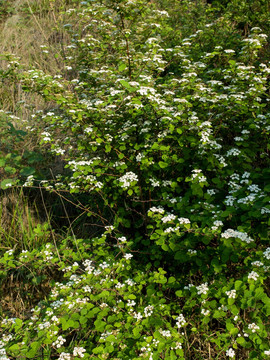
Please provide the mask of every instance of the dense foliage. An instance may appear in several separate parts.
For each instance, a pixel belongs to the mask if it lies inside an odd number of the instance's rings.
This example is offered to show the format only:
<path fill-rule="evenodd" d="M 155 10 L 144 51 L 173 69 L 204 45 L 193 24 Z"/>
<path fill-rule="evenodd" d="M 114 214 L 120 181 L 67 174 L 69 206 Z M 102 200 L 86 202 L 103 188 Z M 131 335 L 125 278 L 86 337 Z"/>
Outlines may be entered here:
<path fill-rule="evenodd" d="M 217 1 L 210 5 L 202 1 L 173 1 L 169 8 L 168 1 L 122 0 L 72 2 L 74 6 L 67 11 L 71 21 L 63 26 L 71 41 L 63 46 L 65 64 L 62 73 L 51 75 L 38 68 L 26 68 L 14 54 L 3 55 L 5 65 L 1 71 L 2 81 L 14 84 L 27 93 L 41 96 L 47 105 L 44 109 L 35 108 L 20 128 L 14 125 L 14 114 L 8 111 L 1 112 L 2 132 L 5 136 L 0 149 L 0 164 L 3 170 L 2 190 L 9 191 L 9 187 L 45 189 L 67 199 L 80 199 L 81 219 L 92 222 L 95 235 L 78 239 L 75 235 L 30 249 L 27 244 L 2 251 L 0 275 L 4 284 L 14 273 L 21 279 L 27 278 L 34 288 L 44 292 L 44 296 L 33 309 L 20 318 L 11 317 L 3 311 L 1 350 L 1 359 L 131 359 L 266 359 L 270 356 L 269 337 L 270 294 L 269 281 L 270 265 L 269 224 L 270 202 L 269 137 L 270 129 L 268 39 L 261 26 L 267 31 L 267 2 L 257 1 L 250 7 L 246 1 Z M 21 145 L 35 135 L 40 141 L 20 154 Z M 61 171 L 47 171 L 47 167 L 59 158 Z M 48 224 L 35 229 L 37 236 L 48 235 Z M 260 11 L 259 19 L 253 19 L 254 10 Z"/>

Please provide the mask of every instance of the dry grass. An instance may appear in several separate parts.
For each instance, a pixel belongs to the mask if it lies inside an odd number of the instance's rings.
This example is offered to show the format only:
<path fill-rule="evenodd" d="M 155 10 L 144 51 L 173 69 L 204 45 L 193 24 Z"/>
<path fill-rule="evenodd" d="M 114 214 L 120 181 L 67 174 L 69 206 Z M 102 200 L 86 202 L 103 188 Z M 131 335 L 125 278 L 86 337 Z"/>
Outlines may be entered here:
<path fill-rule="evenodd" d="M 62 0 L 41 0 L 37 1 L 33 0 L 8 0 L 13 8 L 13 12 L 7 17 L 3 17 L 3 21 L 0 24 L 0 54 L 13 54 L 20 58 L 20 62 L 27 67 L 32 67 L 43 70 L 46 73 L 53 75 L 60 74 L 64 74 L 64 67 L 65 63 L 64 52 L 64 45 L 70 43 L 70 35 L 64 29 L 63 25 L 68 21 L 72 21 L 66 13 L 70 1 Z M 8 81 L 1 85 L 0 96 L 0 103 L 2 110 L 11 111 L 16 115 L 20 115 L 29 116 L 30 112 L 23 109 L 19 104 L 26 103 L 29 108 L 43 109 L 46 105 L 39 95 L 24 94 L 19 85 Z M 0 62 L 0 67 L 4 68 L 5 64 Z"/>

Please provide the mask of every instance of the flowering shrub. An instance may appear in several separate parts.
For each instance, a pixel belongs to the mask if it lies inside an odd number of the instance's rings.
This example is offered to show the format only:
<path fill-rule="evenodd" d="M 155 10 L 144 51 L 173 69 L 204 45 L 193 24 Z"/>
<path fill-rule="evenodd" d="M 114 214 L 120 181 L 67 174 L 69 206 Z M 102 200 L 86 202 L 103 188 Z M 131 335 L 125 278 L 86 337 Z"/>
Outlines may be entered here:
<path fill-rule="evenodd" d="M 31 174 L 21 185 L 28 186 L 37 185 L 59 193 L 63 191 L 85 195 L 84 211 L 96 219 L 100 234 L 89 241 L 74 243 L 73 248 L 53 250 L 45 261 L 64 273 L 63 279 L 53 284 L 50 294 L 33 309 L 31 315 L 21 319 L 4 317 L 2 321 L 3 339 L 1 343 L 3 358 L 14 357 L 44 359 L 199 359 L 203 357 L 265 359 L 269 354 L 269 318 L 270 312 L 269 281 L 270 259 L 268 243 L 269 219 L 269 151 L 270 113 L 268 109 L 267 78 L 270 71 L 269 64 L 260 60 L 260 52 L 268 39 L 259 28 L 252 28 L 243 39 L 239 34 L 217 46 L 218 37 L 211 38 L 229 21 L 222 17 L 209 24 L 202 20 L 197 30 L 185 38 L 174 38 L 169 14 L 154 3 L 142 1 L 107 1 L 82 2 L 83 8 L 68 10 L 73 17 L 76 13 L 81 31 L 75 32 L 72 24 L 65 25 L 73 37 L 72 44 L 66 47 L 66 70 L 70 72 L 70 79 L 46 74 L 39 70 L 17 70 L 10 65 L 7 76 L 14 76 L 25 91 L 38 93 L 53 106 L 42 113 L 38 109 L 32 116 L 43 124 L 40 144 L 48 146 L 50 152 L 65 161 L 66 172 L 57 175 L 57 180 L 40 179 Z M 2 258 L 3 276 L 16 267 L 40 261 L 45 251 L 16 255 L 7 251 Z"/>

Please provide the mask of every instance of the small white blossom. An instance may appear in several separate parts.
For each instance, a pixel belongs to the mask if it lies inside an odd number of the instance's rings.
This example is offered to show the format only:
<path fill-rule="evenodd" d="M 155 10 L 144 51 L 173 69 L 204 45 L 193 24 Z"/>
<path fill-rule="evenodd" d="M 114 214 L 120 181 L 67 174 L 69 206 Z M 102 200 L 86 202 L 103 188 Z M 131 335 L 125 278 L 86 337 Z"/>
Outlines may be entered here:
<path fill-rule="evenodd" d="M 202 309 L 201 312 L 202 315 L 207 316 L 210 314 L 210 310 Z"/>
<path fill-rule="evenodd" d="M 226 352 L 226 356 L 231 357 L 229 358 L 234 358 L 235 356 L 235 351 L 231 348 L 229 348 Z"/>
<path fill-rule="evenodd" d="M 166 223 L 172 221 L 176 219 L 176 216 L 174 214 L 170 214 L 165 216 L 160 220 L 164 223 Z"/>
<path fill-rule="evenodd" d="M 121 187 L 125 189 L 126 188 L 130 187 L 130 186 L 132 182 L 136 182 L 138 181 L 138 177 L 135 173 L 131 172 L 127 172 L 126 174 L 119 178 L 119 182 L 121 183 Z"/>
<path fill-rule="evenodd" d="M 252 333 L 255 333 L 257 329 L 258 331 L 260 329 L 259 326 L 258 326 L 254 323 L 248 325 L 248 329 L 252 331 Z"/>
<path fill-rule="evenodd" d="M 253 271 L 249 273 L 248 278 L 249 280 L 253 280 L 256 281 L 260 278 L 259 277 L 258 273 L 257 273 Z"/>
<path fill-rule="evenodd" d="M 186 322 L 187 323 L 183 315 L 184 314 L 180 314 L 176 319 L 176 324 L 177 328 L 181 328 L 181 327 L 185 326 Z"/>
<path fill-rule="evenodd" d="M 87 351 L 82 347 L 75 347 L 73 350 L 73 356 L 78 356 L 82 358 L 84 357 L 84 353 Z"/>
<path fill-rule="evenodd" d="M 207 281 L 206 283 L 204 283 L 196 287 L 197 290 L 199 295 L 202 294 L 207 294 L 208 290 L 209 290 Z"/>
<path fill-rule="evenodd" d="M 234 290 L 226 291 L 226 296 L 227 294 L 228 298 L 234 298 L 232 299 L 236 298 L 236 290 L 232 289 Z"/>

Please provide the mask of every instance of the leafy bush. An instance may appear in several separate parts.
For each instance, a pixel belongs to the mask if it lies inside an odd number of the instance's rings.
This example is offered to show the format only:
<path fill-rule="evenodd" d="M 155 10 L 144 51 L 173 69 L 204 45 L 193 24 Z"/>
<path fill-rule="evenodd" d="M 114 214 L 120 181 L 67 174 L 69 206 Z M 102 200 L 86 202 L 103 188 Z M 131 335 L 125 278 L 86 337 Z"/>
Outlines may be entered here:
<path fill-rule="evenodd" d="M 12 76 L 26 91 L 36 93 L 53 104 L 49 111 L 36 111 L 32 116 L 43 125 L 41 145 L 45 145 L 66 164 L 66 174 L 60 173 L 51 181 L 31 176 L 20 184 L 24 186 L 40 185 L 51 191 L 84 195 L 84 203 L 80 205 L 91 218 L 95 217 L 101 234 L 88 241 L 72 240 L 74 246 L 69 249 L 64 241 L 57 253 L 48 245 L 49 258 L 44 259 L 44 250 L 18 254 L 19 260 L 9 250 L 2 257 L 3 275 L 12 270 L 14 262 L 35 266 L 43 261 L 65 272 L 64 280 L 55 283 L 50 295 L 35 308 L 31 317 L 20 319 L 6 318 L 1 322 L 4 333 L 3 353 L 14 357 L 52 359 L 174 359 L 231 358 L 266 359 L 269 354 L 269 317 L 270 313 L 269 280 L 270 253 L 269 242 L 269 149 L 270 113 L 268 107 L 267 77 L 270 71 L 268 64 L 262 61 L 267 37 L 257 26 L 242 35 L 227 15 L 207 24 L 203 15 L 197 20 L 195 32 L 187 37 L 173 38 L 174 30 L 168 13 L 153 2 L 116 0 L 102 2 L 82 2 L 83 9 L 69 9 L 68 14 L 79 17 L 75 33 L 71 23 L 64 26 L 73 38 L 71 45 L 66 45 L 66 70 L 70 72 L 70 78 L 50 75 L 35 69 L 17 71 L 11 62 L 5 77 Z M 229 36 L 219 40 L 223 28 Z M 198 2 L 206 15 L 209 8 Z"/>

